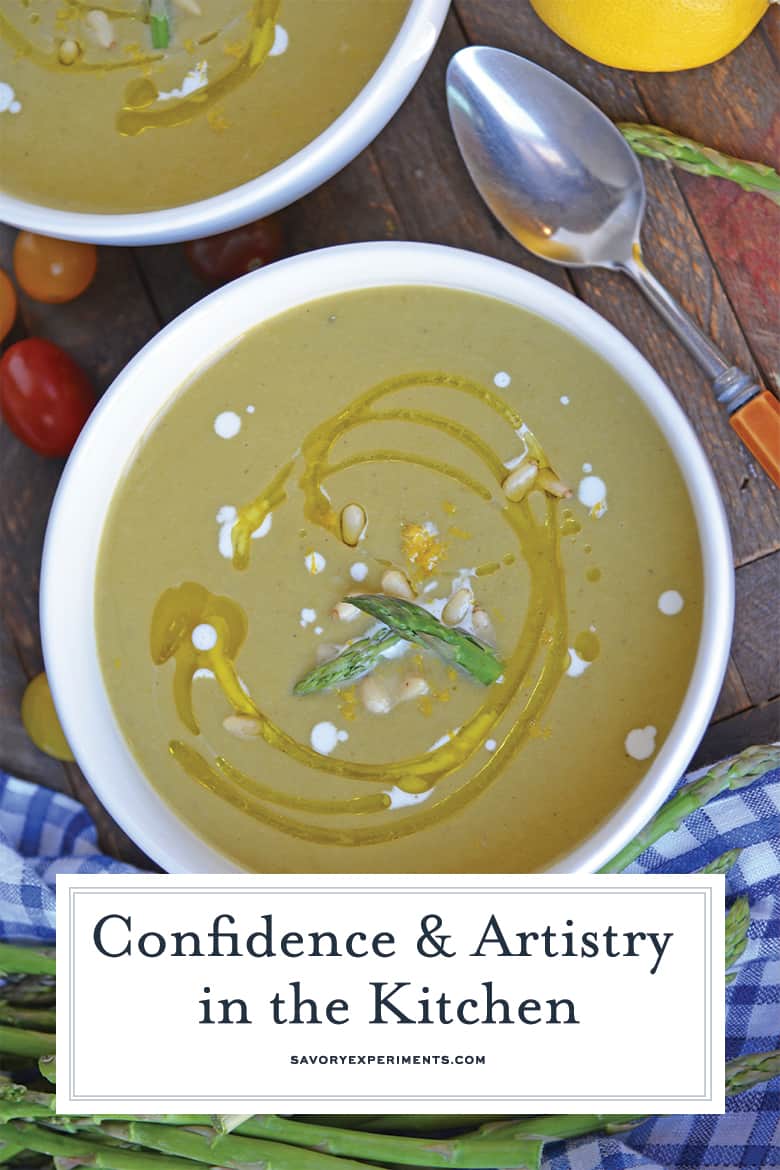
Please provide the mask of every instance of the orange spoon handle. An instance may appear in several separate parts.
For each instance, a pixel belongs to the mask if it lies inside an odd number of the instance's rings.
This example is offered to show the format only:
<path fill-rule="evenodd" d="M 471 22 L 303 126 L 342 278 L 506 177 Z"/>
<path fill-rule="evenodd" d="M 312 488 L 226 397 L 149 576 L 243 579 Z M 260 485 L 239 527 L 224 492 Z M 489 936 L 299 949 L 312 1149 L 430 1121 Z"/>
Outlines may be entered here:
<path fill-rule="evenodd" d="M 745 445 L 755 457 L 776 485 L 780 486 L 780 401 L 768 390 L 763 390 L 730 415 L 730 422 L 734 430 Z"/>

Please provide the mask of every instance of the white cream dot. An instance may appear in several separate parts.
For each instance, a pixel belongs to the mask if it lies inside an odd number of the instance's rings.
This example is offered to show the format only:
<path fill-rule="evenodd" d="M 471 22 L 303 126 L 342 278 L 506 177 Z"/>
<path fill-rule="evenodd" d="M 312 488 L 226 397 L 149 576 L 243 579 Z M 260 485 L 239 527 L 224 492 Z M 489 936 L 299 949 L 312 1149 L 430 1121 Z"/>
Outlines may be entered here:
<path fill-rule="evenodd" d="M 649 758 L 655 753 L 655 741 L 657 730 L 654 726 L 650 725 L 643 728 L 632 729 L 627 735 L 624 742 L 626 752 L 630 757 L 641 761 Z"/>
<path fill-rule="evenodd" d="M 337 735 L 338 742 L 346 742 L 349 738 L 349 733 L 345 730 L 338 730 Z"/>
<path fill-rule="evenodd" d="M 18 113 L 21 109 L 21 103 L 16 98 L 15 92 L 12 86 L 4 82 L 0 82 L 0 113 L 7 111 L 8 112 L 14 114 Z"/>
<path fill-rule="evenodd" d="M 255 406 L 250 404 L 251 405 L 247 405 L 245 409 L 247 414 L 251 414 L 255 413 Z"/>
<path fill-rule="evenodd" d="M 565 406 L 570 405 L 570 398 L 566 395 L 562 395 L 560 398 L 560 403 Z"/>
<path fill-rule="evenodd" d="M 582 467 L 582 471 L 587 474 L 591 473 L 593 469 L 591 463 L 583 463 Z"/>
<path fill-rule="evenodd" d="M 208 651 L 214 648 L 217 642 L 217 633 L 213 626 L 207 623 L 202 623 L 193 628 L 191 637 L 193 646 L 200 651 Z"/>
<path fill-rule="evenodd" d="M 216 521 L 219 526 L 218 548 L 221 555 L 226 559 L 232 559 L 233 554 L 232 537 L 232 530 L 237 518 L 237 511 L 235 507 L 226 505 L 219 508 L 216 517 Z"/>
<path fill-rule="evenodd" d="M 303 629 L 312 624 L 316 621 L 317 615 L 315 610 L 308 607 L 306 607 L 300 610 L 300 625 Z"/>
<path fill-rule="evenodd" d="M 236 436 L 240 432 L 242 423 L 239 415 L 233 411 L 225 411 L 217 415 L 214 422 L 214 430 L 219 437 L 225 439 L 230 439 Z"/>
<path fill-rule="evenodd" d="M 486 740 L 484 745 L 485 749 L 489 752 L 494 752 L 497 746 L 497 740 L 493 739 Z"/>
<path fill-rule="evenodd" d="M 390 799 L 389 808 L 394 809 L 412 806 L 421 803 L 429 798 L 434 788 L 430 788 L 420 793 L 409 793 L 397 786 L 393 786 L 390 790 L 384 790 L 384 792 Z"/>
<path fill-rule="evenodd" d="M 573 678 L 580 677 L 587 669 L 592 664 L 580 656 L 573 647 L 569 647 L 568 651 L 569 655 L 569 664 L 566 670 L 566 675 Z"/>
<path fill-rule="evenodd" d="M 269 56 L 277 56 L 283 54 L 288 47 L 289 41 L 289 35 L 286 30 L 281 25 L 277 24 L 274 31 L 274 40 L 269 52 Z"/>
<path fill-rule="evenodd" d="M 684 606 L 684 600 L 681 594 L 674 590 L 667 590 L 661 594 L 658 600 L 658 608 L 661 613 L 667 616 L 673 616 L 679 614 L 682 610 Z"/>
<path fill-rule="evenodd" d="M 322 626 L 316 626 L 314 630 L 315 635 L 320 636 L 322 635 L 324 631 Z"/>
<path fill-rule="evenodd" d="M 361 582 L 365 580 L 368 574 L 368 566 L 362 562 L 355 562 L 350 568 L 350 576 L 354 581 Z"/>
<path fill-rule="evenodd" d="M 265 537 L 271 529 L 273 520 L 273 513 L 269 512 L 264 518 L 260 525 L 252 532 L 252 539 L 259 539 Z"/>
<path fill-rule="evenodd" d="M 326 721 L 315 724 L 310 734 L 310 742 L 313 749 L 320 754 L 328 755 L 334 750 L 344 733 L 340 733 L 333 723 Z"/>
<path fill-rule="evenodd" d="M 493 380 L 495 385 L 499 388 L 505 388 L 509 386 L 511 382 L 511 377 L 509 373 L 505 371 L 499 371 L 494 376 Z"/>
<path fill-rule="evenodd" d="M 594 518 L 600 518 L 607 510 L 607 490 L 606 485 L 602 479 L 595 475 L 586 475 L 580 482 L 578 488 L 578 498 L 581 503 L 590 510 L 591 514 Z"/>

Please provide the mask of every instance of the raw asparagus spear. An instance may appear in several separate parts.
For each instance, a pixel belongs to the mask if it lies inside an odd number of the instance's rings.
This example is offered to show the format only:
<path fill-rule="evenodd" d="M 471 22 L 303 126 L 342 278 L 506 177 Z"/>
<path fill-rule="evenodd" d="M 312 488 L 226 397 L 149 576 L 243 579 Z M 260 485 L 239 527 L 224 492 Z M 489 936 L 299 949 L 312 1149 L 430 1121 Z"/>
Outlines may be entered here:
<path fill-rule="evenodd" d="M 8 1026 L 0 1025 L 0 1053 L 37 1058 L 51 1053 L 55 1045 L 55 1037 L 50 1033 L 41 1033 Z"/>
<path fill-rule="evenodd" d="M 726 875 L 736 862 L 741 852 L 741 848 L 735 848 L 715 858 L 700 868 L 697 872 L 704 874 L 721 874 Z"/>
<path fill-rule="evenodd" d="M 769 771 L 780 766 L 780 746 L 769 744 L 749 748 L 737 755 L 714 766 L 702 777 L 686 785 L 670 798 L 644 828 L 609 862 L 599 871 L 603 873 L 622 872 L 646 849 L 667 833 L 677 829 L 685 818 L 725 791 L 741 789 Z"/>
<path fill-rule="evenodd" d="M 112 1170 L 202 1170 L 196 1163 L 139 1150 L 125 1150 L 66 1134 L 56 1130 L 22 1122 L 0 1125 L 0 1142 L 22 1145 L 26 1149 L 49 1155 L 53 1158 L 63 1158 L 72 1166 L 84 1165 Z"/>
<path fill-rule="evenodd" d="M 727 913 L 725 921 L 725 968 L 727 973 L 735 965 L 747 946 L 747 934 L 750 923 L 750 909 L 748 899 L 744 897 L 739 897 L 734 902 Z M 730 982 L 736 977 L 735 973 L 726 976 L 726 983 Z"/>
<path fill-rule="evenodd" d="M 362 595 L 349 597 L 350 603 L 386 625 L 405 640 L 438 649 L 478 681 L 487 686 L 495 682 L 503 671 L 502 663 L 491 648 L 462 629 L 447 627 L 421 607 L 402 599 L 380 595 Z"/>
<path fill-rule="evenodd" d="M 648 124 L 618 123 L 619 129 L 637 154 L 670 162 L 682 169 L 698 175 L 718 177 L 732 181 L 746 191 L 762 195 L 780 205 L 780 175 L 770 166 L 736 158 L 660 127 Z"/>
<path fill-rule="evenodd" d="M 56 975 L 55 952 L 51 949 L 38 949 L 4 943 L 0 943 L 0 971 L 2 975 L 17 974 Z"/>
<path fill-rule="evenodd" d="M 355 1157 L 413 1167 L 489 1167 L 499 1170 L 503 1167 L 536 1167 L 540 1164 L 543 1142 L 536 1138 L 518 1137 L 509 1131 L 495 1135 L 478 1133 L 432 1142 L 426 1138 L 382 1134 L 313 1124 L 272 1115 L 257 1115 L 237 1128 L 239 1134 L 304 1146 L 337 1156 Z M 216 1142 L 216 1153 L 221 1148 Z"/>
<path fill-rule="evenodd" d="M 387 628 L 369 637 L 364 638 L 352 644 L 336 657 L 318 666 L 296 683 L 293 692 L 297 695 L 305 695 L 329 690 L 361 678 L 376 666 L 385 651 L 400 641 L 402 637 Z"/>
<path fill-rule="evenodd" d="M 764 1083 L 780 1075 L 780 1050 L 742 1056 L 726 1063 L 726 1094 L 732 1096 Z"/>

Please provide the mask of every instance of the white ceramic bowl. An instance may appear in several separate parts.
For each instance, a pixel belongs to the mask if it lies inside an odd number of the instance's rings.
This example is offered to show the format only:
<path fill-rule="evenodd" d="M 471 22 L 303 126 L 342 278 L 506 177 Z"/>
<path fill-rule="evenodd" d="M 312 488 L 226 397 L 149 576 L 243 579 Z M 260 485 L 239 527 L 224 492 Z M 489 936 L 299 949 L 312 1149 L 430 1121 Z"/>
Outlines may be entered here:
<path fill-rule="evenodd" d="M 409 11 L 394 42 L 372 78 L 345 111 L 317 138 L 277 167 L 236 188 L 196 203 L 162 210 L 130 214 L 102 214 L 65 211 L 22 200 L 0 191 L 0 222 L 50 236 L 88 242 L 118 245 L 144 245 L 161 244 L 202 237 L 225 231 L 280 210 L 315 189 L 353 160 L 382 130 L 398 110 L 419 77 L 432 52 L 449 9 L 450 0 L 411 0 Z"/>
<path fill-rule="evenodd" d="M 398 242 L 347 245 L 293 257 L 242 278 L 199 302 L 156 336 L 121 373 L 93 413 L 70 458 L 53 505 L 44 550 L 41 611 L 46 669 L 65 732 L 85 775 L 112 816 L 150 857 L 171 872 L 235 872 L 236 866 L 205 843 L 177 818 L 141 773 L 119 729 L 104 688 L 95 636 L 94 585 L 99 545 L 112 495 L 144 431 L 189 376 L 245 331 L 264 320 L 313 299 L 350 290 L 389 285 L 437 285 L 495 296 L 545 317 L 593 348 L 621 374 L 654 416 L 682 469 L 697 522 L 704 572 L 704 602 L 701 638 L 692 678 L 676 722 L 639 786 L 603 826 L 554 868 L 560 872 L 595 872 L 645 824 L 687 766 L 707 725 L 722 682 L 730 646 L 733 612 L 733 572 L 728 527 L 712 473 L 688 420 L 658 375 L 630 342 L 586 305 L 548 282 L 508 264 L 473 253 L 431 245 Z"/>

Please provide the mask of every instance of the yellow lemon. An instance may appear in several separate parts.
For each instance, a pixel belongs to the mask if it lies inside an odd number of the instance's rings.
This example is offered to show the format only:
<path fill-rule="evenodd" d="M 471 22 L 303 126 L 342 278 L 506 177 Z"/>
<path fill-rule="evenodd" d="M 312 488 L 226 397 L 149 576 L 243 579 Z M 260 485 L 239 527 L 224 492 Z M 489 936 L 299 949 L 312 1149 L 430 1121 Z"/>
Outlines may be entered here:
<path fill-rule="evenodd" d="M 745 39 L 768 9 L 770 0 L 530 0 L 538 15 L 559 36 L 581 52 L 607 65 L 623 69 L 647 71 L 672 71 L 702 66 L 725 56 Z"/>

